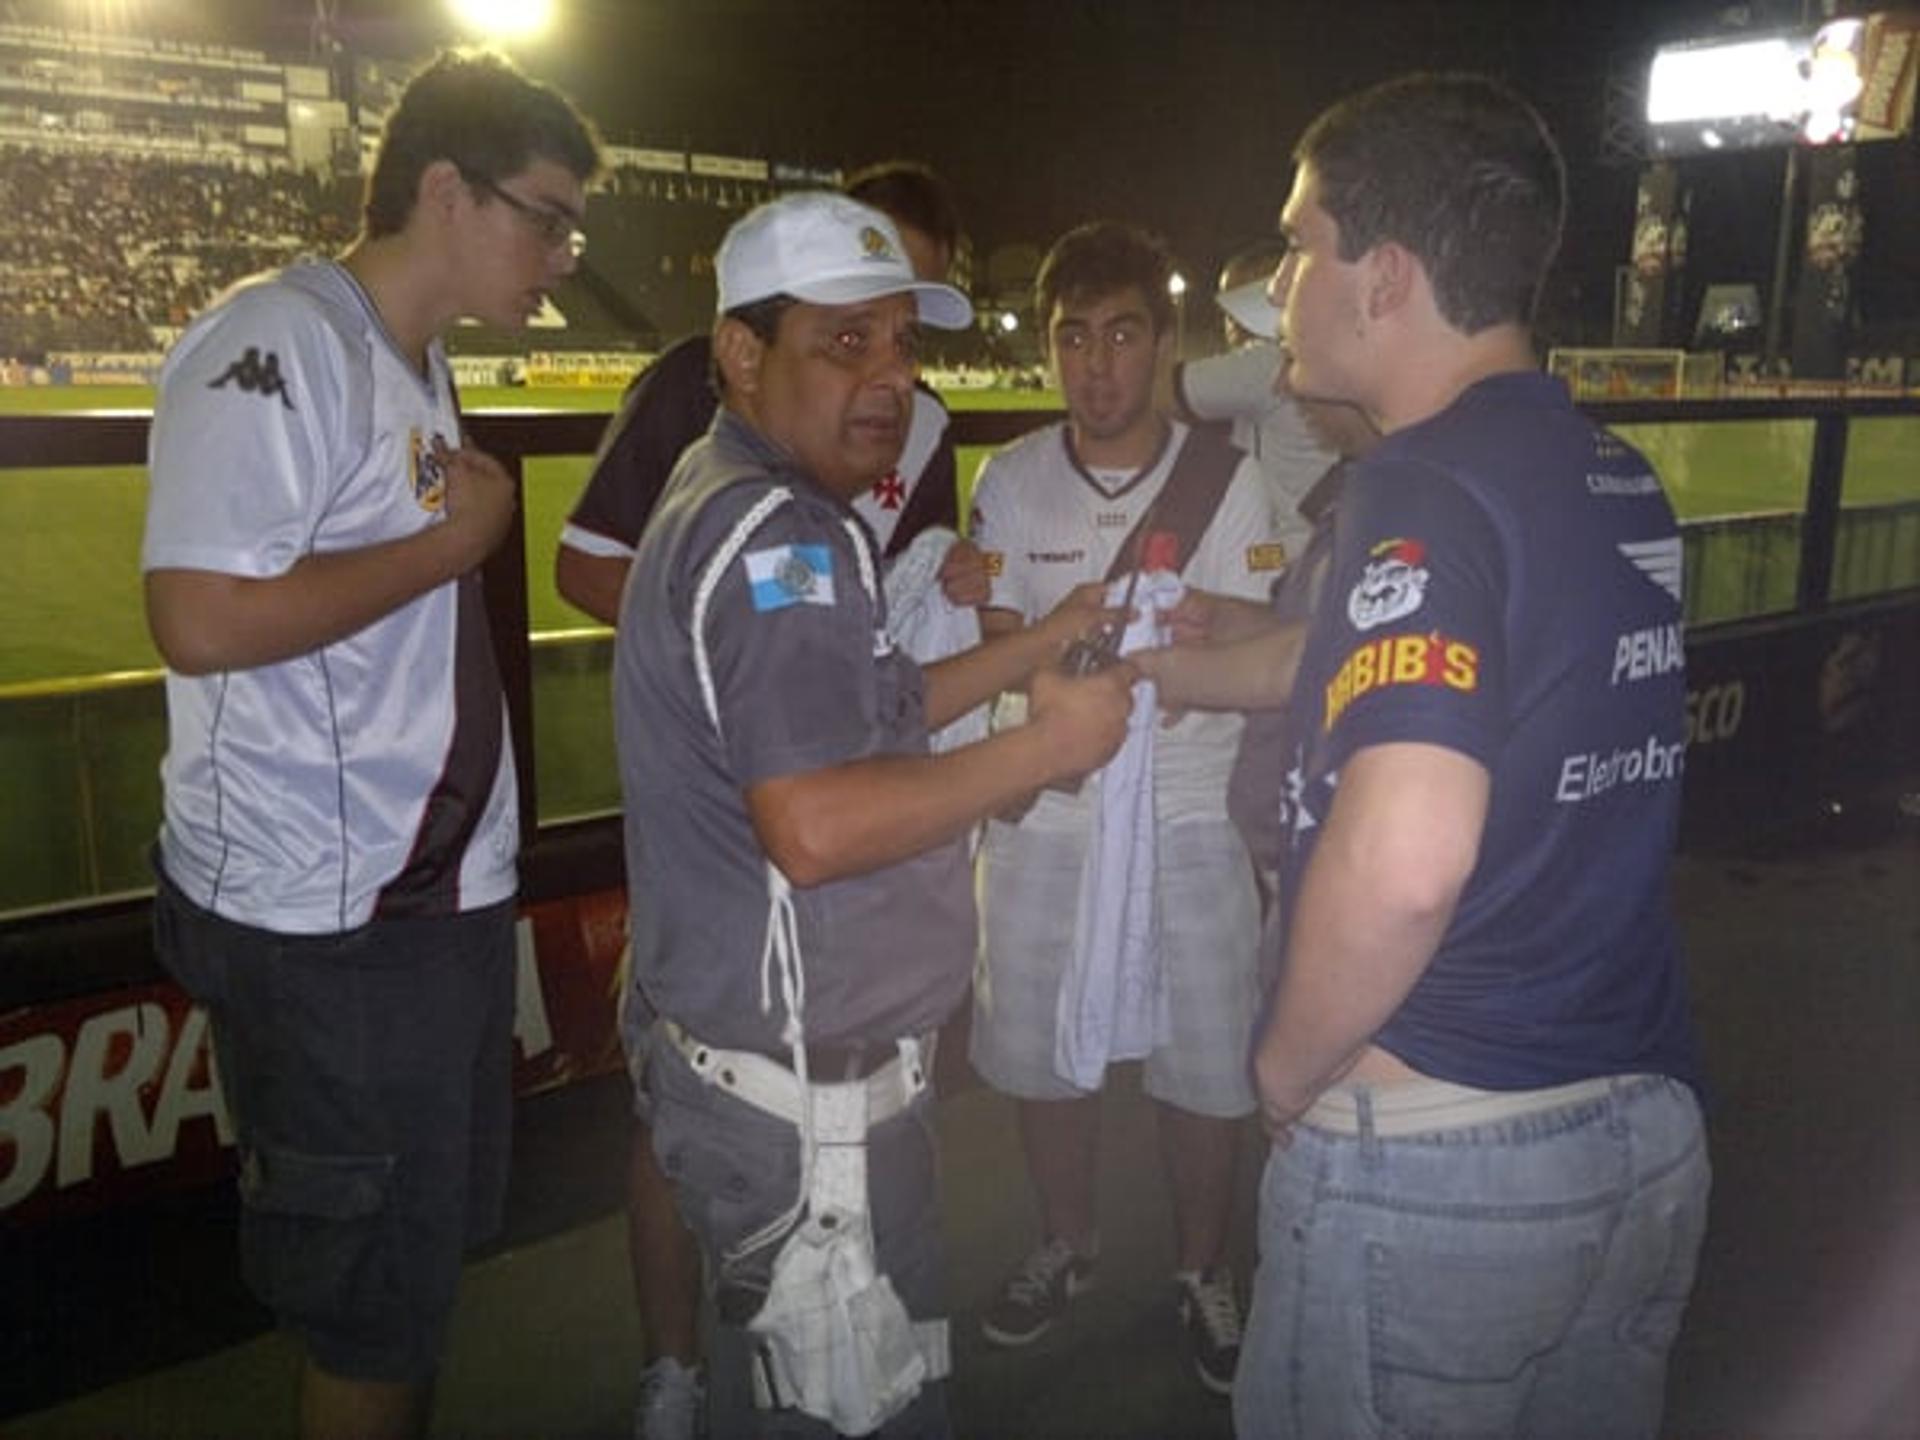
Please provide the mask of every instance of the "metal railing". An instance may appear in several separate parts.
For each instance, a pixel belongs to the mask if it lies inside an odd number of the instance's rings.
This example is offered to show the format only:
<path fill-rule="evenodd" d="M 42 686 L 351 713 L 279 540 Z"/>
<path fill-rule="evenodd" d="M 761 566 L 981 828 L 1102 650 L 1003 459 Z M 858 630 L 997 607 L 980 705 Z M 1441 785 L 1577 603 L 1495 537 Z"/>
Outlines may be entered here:
<path fill-rule="evenodd" d="M 149 671 L 0 687 L 0 762 L 7 776 L 7 816 L 0 826 L 0 913 L 104 897 L 147 886 L 146 852 L 158 820 L 157 761 L 164 745 L 164 701 L 160 672 Z M 1717 516 L 1687 525 L 1687 615 L 1694 626 L 1819 610 L 1830 603 L 1920 584 L 1920 500 L 1871 508 L 1841 507 L 1848 421 L 1859 416 L 1920 416 L 1920 399 L 1637 402 L 1592 407 L 1602 422 L 1635 424 L 1773 419 L 1810 420 L 1815 430 L 1807 509 Z M 589 732 L 539 724 L 539 717 L 591 705 L 603 714 L 611 637 L 598 629 L 529 636 L 524 524 L 517 513 L 513 531 L 487 566 L 486 579 L 496 647 L 507 684 L 520 772 L 530 878 L 541 876 L 567 821 L 604 813 L 618 803 L 610 747 Z M 0 417 L 0 468 L 143 464 L 149 416 L 117 413 Z M 529 457 L 590 453 L 607 421 L 600 413 L 483 410 L 466 418 L 474 439 L 520 478 Z M 1045 411 L 962 411 L 953 415 L 953 438 L 962 446 L 1000 444 L 1055 416 Z M 559 893 L 580 878 L 560 864 L 550 882 Z"/>

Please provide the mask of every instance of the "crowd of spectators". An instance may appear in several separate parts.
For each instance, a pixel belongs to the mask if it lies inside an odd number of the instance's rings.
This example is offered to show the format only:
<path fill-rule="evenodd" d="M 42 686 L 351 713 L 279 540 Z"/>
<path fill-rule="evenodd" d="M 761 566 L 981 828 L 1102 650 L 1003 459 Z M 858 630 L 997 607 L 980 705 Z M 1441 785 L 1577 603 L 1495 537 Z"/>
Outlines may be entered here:
<path fill-rule="evenodd" d="M 329 184 L 312 174 L 96 152 L 55 152 L 8 145 L 0 148 L 0 319 L 11 354 L 63 348 L 150 350 L 235 279 L 303 253 L 340 248 L 354 232 L 356 187 Z"/>

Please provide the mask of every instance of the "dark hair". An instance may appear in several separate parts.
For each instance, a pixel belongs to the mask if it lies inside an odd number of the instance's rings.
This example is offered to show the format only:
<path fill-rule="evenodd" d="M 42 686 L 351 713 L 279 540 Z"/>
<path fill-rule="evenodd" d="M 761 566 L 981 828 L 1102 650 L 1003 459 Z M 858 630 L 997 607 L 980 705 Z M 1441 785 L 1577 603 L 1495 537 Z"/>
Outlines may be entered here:
<path fill-rule="evenodd" d="M 782 292 L 723 311 L 722 319 L 734 319 L 744 325 L 764 344 L 772 346 L 776 341 L 781 318 L 788 310 L 801 303 L 796 297 Z M 715 394 L 724 397 L 727 392 L 727 384 L 716 349 L 710 360 L 710 377 Z"/>
<path fill-rule="evenodd" d="M 1295 160 L 1312 167 L 1319 180 L 1320 204 L 1339 227 L 1341 259 L 1352 261 L 1385 240 L 1400 244 L 1421 259 L 1441 314 L 1455 328 L 1470 335 L 1497 323 L 1531 323 L 1544 277 L 1559 245 L 1566 204 L 1565 165 L 1538 112 L 1514 92 L 1488 77 L 1462 74 L 1414 74 L 1381 84 L 1339 102 L 1313 122 L 1295 150 Z"/>
<path fill-rule="evenodd" d="M 1036 318 L 1043 332 L 1050 323 L 1057 301 L 1091 300 L 1132 287 L 1138 288 L 1156 336 L 1171 330 L 1175 316 L 1168 286 L 1173 269 L 1172 255 L 1161 240 L 1138 226 L 1105 219 L 1080 226 L 1059 237 L 1042 262 L 1035 280 Z"/>
<path fill-rule="evenodd" d="M 723 313 L 725 318 L 734 319 L 745 325 L 758 339 L 771 345 L 776 340 L 781 316 L 789 309 L 800 303 L 795 297 L 782 292 L 735 307 Z"/>
<path fill-rule="evenodd" d="M 467 177 L 495 181 L 517 174 L 537 157 L 563 166 L 585 182 L 599 167 L 598 142 L 592 128 L 560 93 L 525 76 L 506 58 L 486 51 L 445 51 L 412 77 L 386 122 L 379 153 L 366 187 L 364 225 L 369 238 L 395 234 L 404 229 L 413 211 L 422 174 L 435 160 L 451 160 Z"/>
<path fill-rule="evenodd" d="M 1261 273 L 1270 274 L 1277 269 L 1289 250 L 1289 244 L 1284 237 L 1277 235 L 1263 236 L 1232 251 L 1221 264 L 1219 272 L 1222 278 L 1233 272 Z"/>
<path fill-rule="evenodd" d="M 850 198 L 878 209 L 898 224 L 919 230 L 950 254 L 958 251 L 961 227 L 957 206 L 946 183 L 928 167 L 917 162 L 895 160 L 865 166 L 846 179 L 843 190 Z"/>

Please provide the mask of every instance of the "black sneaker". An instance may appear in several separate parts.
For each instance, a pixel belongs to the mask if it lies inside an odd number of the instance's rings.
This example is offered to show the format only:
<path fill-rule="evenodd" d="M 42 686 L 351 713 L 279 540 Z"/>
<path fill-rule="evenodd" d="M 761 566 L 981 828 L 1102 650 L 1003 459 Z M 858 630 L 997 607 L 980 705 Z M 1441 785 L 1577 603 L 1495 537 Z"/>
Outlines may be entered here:
<path fill-rule="evenodd" d="M 1178 1311 L 1192 1349 L 1195 1368 L 1201 1383 L 1212 1393 L 1230 1395 L 1240 1352 L 1242 1325 L 1230 1270 L 1223 1266 L 1204 1272 L 1178 1272 L 1175 1278 Z"/>
<path fill-rule="evenodd" d="M 1062 1316 L 1074 1297 L 1091 1287 L 1094 1259 L 1077 1254 L 1067 1242 L 1053 1239 L 1032 1251 L 1010 1275 L 981 1318 L 981 1330 L 987 1340 L 1003 1346 L 1023 1346 L 1040 1337 Z"/>

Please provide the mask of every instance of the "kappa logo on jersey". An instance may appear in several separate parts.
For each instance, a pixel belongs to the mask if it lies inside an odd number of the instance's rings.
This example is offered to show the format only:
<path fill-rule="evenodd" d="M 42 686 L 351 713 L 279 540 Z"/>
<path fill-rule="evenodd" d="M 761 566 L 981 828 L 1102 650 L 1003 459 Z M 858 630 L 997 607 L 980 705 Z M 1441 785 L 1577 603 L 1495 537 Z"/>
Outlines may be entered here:
<path fill-rule="evenodd" d="M 1656 540 L 1620 543 L 1618 549 L 1645 577 L 1677 601 L 1682 600 L 1683 542 L 1678 535 Z"/>
<path fill-rule="evenodd" d="M 1003 575 L 1005 567 L 1005 557 L 1003 552 L 995 551 L 982 551 L 981 553 L 986 573 L 991 578 L 998 578 Z"/>
<path fill-rule="evenodd" d="M 1356 629 L 1363 631 L 1406 617 L 1420 608 L 1431 572 L 1423 566 L 1425 547 L 1419 540 L 1398 538 L 1381 541 L 1372 547 L 1360 580 L 1349 593 L 1347 616 Z"/>
<path fill-rule="evenodd" d="M 276 353 L 268 350 L 263 361 L 259 347 L 250 346 L 217 377 L 206 388 L 223 388 L 231 382 L 242 392 L 262 395 L 267 398 L 278 397 L 287 411 L 295 410 L 284 378 L 281 374 Z"/>
<path fill-rule="evenodd" d="M 1248 571 L 1256 573 L 1284 570 L 1289 559 L 1284 543 L 1275 541 L 1247 546 L 1246 560 Z"/>
<path fill-rule="evenodd" d="M 1367 643 L 1349 654 L 1325 689 L 1323 729 L 1330 731 L 1349 705 L 1374 689 L 1400 685 L 1440 686 L 1464 693 L 1477 690 L 1479 656 L 1476 647 L 1436 632 L 1392 635 Z"/>
<path fill-rule="evenodd" d="M 831 550 L 824 544 L 787 544 L 745 554 L 744 560 L 753 607 L 758 612 L 770 612 L 801 604 L 831 607 L 836 603 Z"/>
<path fill-rule="evenodd" d="M 430 442 L 417 427 L 409 433 L 409 483 L 411 494 L 420 508 L 429 512 L 438 512 L 444 508 L 446 489 L 446 469 Z"/>

